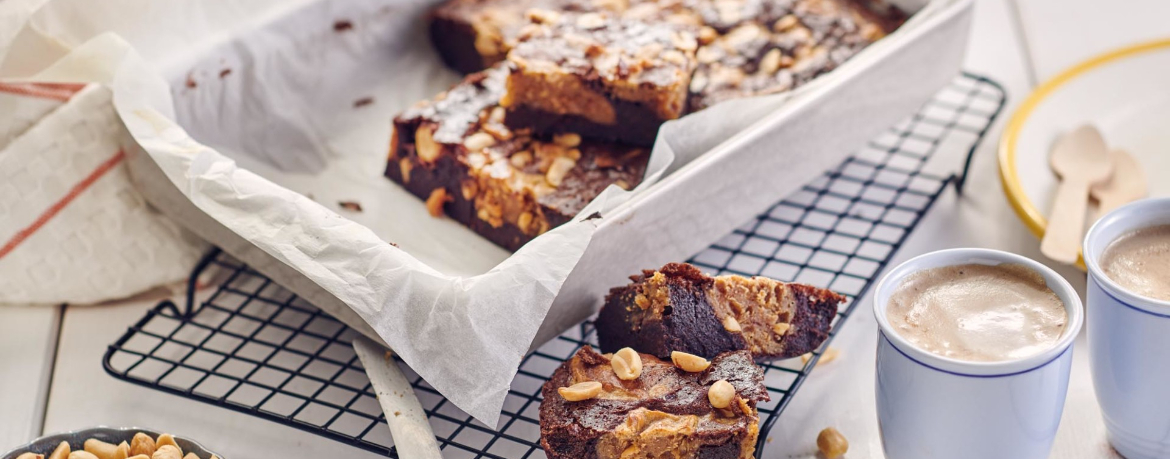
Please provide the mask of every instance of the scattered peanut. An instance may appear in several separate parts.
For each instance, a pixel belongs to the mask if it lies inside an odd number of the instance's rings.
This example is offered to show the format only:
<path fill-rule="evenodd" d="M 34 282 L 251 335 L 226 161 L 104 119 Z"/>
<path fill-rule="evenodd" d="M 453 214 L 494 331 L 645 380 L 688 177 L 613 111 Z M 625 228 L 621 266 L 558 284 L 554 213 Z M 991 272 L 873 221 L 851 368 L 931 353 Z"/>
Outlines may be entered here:
<path fill-rule="evenodd" d="M 771 75 L 776 73 L 780 68 L 782 55 L 780 49 L 772 49 L 765 54 L 761 60 L 758 67 L 759 72 L 765 75 Z"/>
<path fill-rule="evenodd" d="M 66 459 L 71 454 L 71 450 L 70 445 L 64 441 L 59 444 L 49 456 L 49 459 Z"/>
<path fill-rule="evenodd" d="M 452 199 L 447 194 L 447 193 L 445 188 L 435 188 L 430 194 L 426 201 L 426 208 L 431 215 L 435 217 L 441 217 L 443 214 L 443 208 L 444 204 Z"/>
<path fill-rule="evenodd" d="M 602 384 L 595 381 L 588 381 L 575 384 L 571 386 L 559 388 L 558 393 L 566 400 L 571 402 L 587 400 L 596 397 L 602 391 Z"/>
<path fill-rule="evenodd" d="M 533 156 L 531 152 L 527 151 L 523 151 L 512 154 L 509 160 L 514 167 L 521 168 L 528 166 L 532 162 Z"/>
<path fill-rule="evenodd" d="M 492 145 L 496 142 L 495 138 L 485 132 L 477 132 L 472 134 L 465 139 L 463 143 L 464 147 L 469 151 L 480 151 Z"/>
<path fill-rule="evenodd" d="M 710 365 L 709 361 L 701 357 L 695 355 L 676 351 L 671 352 L 671 359 L 674 365 L 688 372 L 700 372 L 706 370 Z"/>
<path fill-rule="evenodd" d="M 200 459 L 196 454 L 192 453 L 189 453 L 182 458 L 184 459 Z"/>
<path fill-rule="evenodd" d="M 741 332 L 742 328 L 736 318 L 731 315 L 729 315 L 723 319 L 723 325 L 724 329 L 730 332 Z"/>
<path fill-rule="evenodd" d="M 415 138 L 416 152 L 420 160 L 427 163 L 432 163 L 438 158 L 440 149 L 439 145 L 434 141 L 432 128 L 425 126 L 420 126 L 416 131 Z"/>
<path fill-rule="evenodd" d="M 798 25 L 799 25 L 800 21 L 795 15 L 790 14 L 781 18 L 774 23 L 772 27 L 774 31 L 779 32 L 783 32 L 793 28 Z"/>
<path fill-rule="evenodd" d="M 519 215 L 517 222 L 517 226 L 520 230 L 526 234 L 528 234 L 532 223 L 534 218 L 533 214 L 529 211 L 525 211 Z"/>
<path fill-rule="evenodd" d="M 699 43 L 705 45 L 710 43 L 714 41 L 718 36 L 718 32 L 713 28 L 709 26 L 703 26 L 699 29 L 698 38 Z"/>
<path fill-rule="evenodd" d="M 563 133 L 554 135 L 554 143 L 564 147 L 570 148 L 579 146 L 581 142 L 581 135 L 574 133 Z"/>
<path fill-rule="evenodd" d="M 149 456 L 153 454 L 156 449 L 154 439 L 144 433 L 139 432 L 135 434 L 130 443 L 130 454 L 135 456 L 140 455 L 144 455 Z"/>
<path fill-rule="evenodd" d="M 574 168 L 576 164 L 576 161 L 567 157 L 557 157 L 552 162 L 546 175 L 546 179 L 548 183 L 555 187 L 559 187 L 570 170 Z"/>
<path fill-rule="evenodd" d="M 643 368 L 642 361 L 639 354 L 631 348 L 627 347 L 617 351 L 611 359 L 611 365 L 618 378 L 622 380 L 635 380 L 640 376 Z"/>
<path fill-rule="evenodd" d="M 174 447 L 179 450 L 179 455 L 182 456 L 182 451 L 180 446 L 176 442 L 174 438 L 171 434 L 164 433 L 159 435 L 155 442 L 156 446 L 156 453 L 158 448 L 160 448 L 165 445 L 175 446 Z"/>
<path fill-rule="evenodd" d="M 99 459 L 91 453 L 84 451 L 74 451 L 69 454 L 68 459 Z"/>
<path fill-rule="evenodd" d="M 783 336 L 790 329 L 791 325 L 787 323 L 778 323 L 773 325 L 772 329 L 775 335 L 779 336 Z"/>
<path fill-rule="evenodd" d="M 409 158 L 403 158 L 399 160 L 399 164 L 400 172 L 403 178 L 404 183 L 409 183 L 411 171 L 413 166 Z"/>
<path fill-rule="evenodd" d="M 504 121 L 506 113 L 505 109 L 502 107 L 494 107 L 489 115 L 489 121 L 493 123 L 501 123 Z"/>
<path fill-rule="evenodd" d="M 119 445 L 112 444 L 96 439 L 90 438 L 83 443 L 84 450 L 96 456 L 100 459 L 126 459 L 129 455 L 129 445 L 124 442 Z"/>
<path fill-rule="evenodd" d="M 687 58 L 682 52 L 675 50 L 669 50 L 662 53 L 661 57 L 664 61 L 672 63 L 679 65 L 687 65 Z"/>
<path fill-rule="evenodd" d="M 127 459 L 150 459 L 150 456 L 143 454 L 139 454 L 132 456 Z"/>
<path fill-rule="evenodd" d="M 828 459 L 832 459 L 840 457 L 846 453 L 849 445 L 847 440 L 839 431 L 832 427 L 829 427 L 822 430 L 817 437 L 817 445 L 820 452 Z"/>
<path fill-rule="evenodd" d="M 721 409 L 729 407 L 736 395 L 736 389 L 728 381 L 720 379 L 710 386 L 708 394 L 709 401 L 714 408 Z"/>
<path fill-rule="evenodd" d="M 526 15 L 530 21 L 537 23 L 550 23 L 555 22 L 559 19 L 560 15 L 558 12 L 550 10 L 533 8 L 527 11 Z"/>
<path fill-rule="evenodd" d="M 576 24 L 577 26 L 584 29 L 591 29 L 603 26 L 605 24 L 605 20 L 603 16 L 597 13 L 588 13 L 577 16 Z"/>
<path fill-rule="evenodd" d="M 151 459 L 182 459 L 182 451 L 175 445 L 166 444 L 158 447 L 156 451 L 151 457 Z"/>
<path fill-rule="evenodd" d="M 818 360 L 818 364 L 825 364 L 830 362 L 836 359 L 839 354 L 839 350 L 835 348 L 827 348 L 821 355 L 820 359 Z M 808 353 L 801 356 L 802 363 L 806 363 L 812 358 L 813 354 L 812 353 Z"/>
<path fill-rule="evenodd" d="M 44 457 L 43 455 L 35 454 L 30 452 L 26 452 L 16 457 L 16 459 L 43 459 Z"/>

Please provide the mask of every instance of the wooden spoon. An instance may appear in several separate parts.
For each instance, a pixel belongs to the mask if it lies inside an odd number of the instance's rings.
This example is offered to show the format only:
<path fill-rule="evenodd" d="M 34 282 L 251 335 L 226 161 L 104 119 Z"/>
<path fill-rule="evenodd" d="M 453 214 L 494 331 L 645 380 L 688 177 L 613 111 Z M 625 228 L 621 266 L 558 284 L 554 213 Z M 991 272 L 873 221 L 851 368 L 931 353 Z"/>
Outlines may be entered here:
<path fill-rule="evenodd" d="M 1056 261 L 1071 264 L 1077 260 L 1083 234 L 1090 187 L 1111 177 L 1113 167 L 1105 142 L 1097 129 L 1090 125 L 1085 125 L 1058 139 L 1050 155 L 1050 166 L 1062 178 L 1041 244 L 1041 253 Z"/>
<path fill-rule="evenodd" d="M 1133 156 L 1122 150 L 1110 150 L 1110 158 L 1113 163 L 1113 173 L 1109 180 L 1094 185 L 1090 191 L 1092 197 L 1098 201 L 1098 208 L 1095 220 L 1105 215 L 1114 209 L 1130 202 L 1146 197 L 1148 193 L 1148 187 L 1145 175 L 1140 163 Z"/>

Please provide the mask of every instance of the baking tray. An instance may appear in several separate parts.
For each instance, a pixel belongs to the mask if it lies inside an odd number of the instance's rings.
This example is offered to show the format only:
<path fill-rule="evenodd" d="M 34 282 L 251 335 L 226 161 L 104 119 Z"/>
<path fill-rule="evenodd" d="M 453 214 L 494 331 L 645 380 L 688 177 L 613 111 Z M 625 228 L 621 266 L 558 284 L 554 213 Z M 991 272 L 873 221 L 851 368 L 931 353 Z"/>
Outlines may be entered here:
<path fill-rule="evenodd" d="M 279 423 L 377 453 L 398 457 L 368 379 L 350 344 L 357 333 L 255 269 L 218 250 L 206 257 L 190 278 L 187 298 L 181 305 L 166 301 L 153 308 L 109 348 L 103 360 L 106 371 L 119 379 Z M 862 297 L 927 211 L 951 183 L 960 191 L 974 150 L 1002 109 L 1005 95 L 998 83 L 965 73 L 915 114 L 882 134 L 840 164 L 689 258 L 709 274 L 760 275 L 835 289 L 851 299 L 840 308 L 828 341 L 806 362 L 793 359 L 764 365 L 766 382 L 772 401 L 760 405 L 762 424 L 756 457 L 763 457 L 769 435 L 785 409 Z M 590 321 L 573 326 L 525 357 L 507 399 L 497 430 L 471 419 L 403 365 L 427 413 L 446 458 L 541 458 L 538 412 L 541 386 L 559 364 L 583 344 L 598 344 Z M 222 284 L 196 298 L 196 286 L 207 279 L 206 273 L 216 273 Z"/>
<path fill-rule="evenodd" d="M 957 74 L 965 48 L 973 4 L 973 0 L 931 0 L 925 3 L 932 13 L 929 17 L 914 17 L 908 25 L 870 47 L 834 71 L 820 77 L 798 91 L 799 97 L 685 164 L 681 164 L 635 199 L 606 214 L 582 257 L 563 284 L 530 348 L 535 348 L 593 313 L 607 287 L 623 281 L 625 273 L 689 256 L 797 188 L 799 184 L 840 162 L 853 148 L 918 108 Z M 135 181 L 151 203 L 174 220 L 371 338 L 383 342 L 349 306 L 298 271 L 263 251 L 199 209 L 179 191 L 150 156 L 139 151 L 130 154 L 128 163 Z M 803 177 L 791 177 L 795 165 L 808 172 Z M 185 91 L 180 80 L 174 90 L 177 95 Z"/>

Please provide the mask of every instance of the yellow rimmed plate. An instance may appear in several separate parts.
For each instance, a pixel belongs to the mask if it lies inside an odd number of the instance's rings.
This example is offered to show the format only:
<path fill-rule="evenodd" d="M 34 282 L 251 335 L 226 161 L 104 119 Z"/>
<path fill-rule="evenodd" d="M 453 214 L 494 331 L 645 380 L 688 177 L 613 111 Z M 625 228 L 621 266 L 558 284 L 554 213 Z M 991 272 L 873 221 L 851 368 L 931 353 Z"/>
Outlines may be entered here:
<path fill-rule="evenodd" d="M 1058 180 L 1048 165 L 1049 150 L 1060 135 L 1086 123 L 1092 123 L 1101 131 L 1110 147 L 1123 149 L 1135 157 L 1145 170 L 1151 196 L 1170 196 L 1170 61 L 1170 38 L 1138 44 L 1104 53 L 1069 68 L 1043 84 L 1025 99 L 1012 115 L 1000 143 L 999 170 L 1002 184 L 1009 201 L 1021 219 L 1038 238 L 1043 236 Z M 1096 207 L 1089 207 L 1089 220 L 1095 217 Z M 1083 260 L 1078 259 L 1077 265 L 1084 269 Z"/>

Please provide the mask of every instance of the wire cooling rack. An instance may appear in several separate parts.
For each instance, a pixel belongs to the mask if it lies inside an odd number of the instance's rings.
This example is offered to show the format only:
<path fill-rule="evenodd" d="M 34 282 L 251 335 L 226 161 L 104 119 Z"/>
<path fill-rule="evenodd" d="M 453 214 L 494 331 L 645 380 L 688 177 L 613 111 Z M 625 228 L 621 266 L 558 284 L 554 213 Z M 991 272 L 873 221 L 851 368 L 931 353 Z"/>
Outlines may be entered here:
<path fill-rule="evenodd" d="M 398 457 L 382 413 L 362 367 L 350 344 L 357 333 L 228 255 L 215 250 L 191 274 L 187 304 L 159 303 L 108 349 L 104 359 L 105 371 L 123 380 L 274 421 L 392 457 Z M 689 260 L 710 274 L 757 275 L 829 288 L 849 296 L 833 324 L 830 341 L 872 282 L 950 182 L 960 190 L 974 150 L 1002 108 L 1006 96 L 999 85 L 981 76 L 963 74 L 914 115 L 878 137 L 846 161 Z M 597 345 L 592 323 L 584 322 L 525 357 L 506 400 L 498 431 L 474 420 L 446 400 L 405 365 L 400 364 L 414 386 L 446 458 L 545 458 L 539 444 L 538 412 L 541 386 L 558 366 L 584 344 Z M 757 457 L 761 455 L 769 432 L 822 354 L 817 350 L 807 361 L 792 359 L 765 365 L 765 382 L 773 400 L 758 407 L 763 420 Z M 195 285 L 212 273 L 223 281 L 205 301 L 195 301 Z"/>

